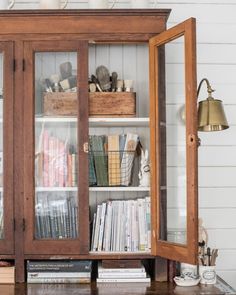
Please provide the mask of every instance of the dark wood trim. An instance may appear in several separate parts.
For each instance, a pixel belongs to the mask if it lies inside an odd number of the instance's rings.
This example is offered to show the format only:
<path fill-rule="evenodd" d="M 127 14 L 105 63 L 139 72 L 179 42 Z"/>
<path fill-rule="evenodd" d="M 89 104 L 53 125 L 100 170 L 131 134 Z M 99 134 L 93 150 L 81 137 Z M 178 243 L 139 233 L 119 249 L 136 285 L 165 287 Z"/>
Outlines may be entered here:
<path fill-rule="evenodd" d="M 79 46 L 77 62 L 78 61 L 77 67 L 78 71 L 78 126 L 77 130 L 78 146 L 78 177 L 77 181 L 78 185 L 78 198 L 79 206 L 78 210 L 79 222 L 79 239 L 84 242 L 80 244 L 80 254 L 87 254 L 89 250 L 90 235 L 89 232 L 89 178 L 88 161 L 88 154 L 84 150 L 84 144 L 89 142 L 89 129 L 88 125 L 89 115 L 89 106 L 88 83 L 88 42 L 80 42 Z"/>
<path fill-rule="evenodd" d="M 118 253 L 110 254 L 105 254 L 100 252 L 96 254 L 94 254 L 90 253 L 86 255 L 87 254 L 74 254 L 62 255 L 64 254 L 59 255 L 45 254 L 27 254 L 25 255 L 25 259 L 48 259 L 52 260 L 69 259 L 83 259 L 100 260 L 119 259 L 153 259 L 157 257 L 147 253 L 146 254 L 142 253 L 132 254 L 122 254 Z"/>
<path fill-rule="evenodd" d="M 156 239 L 156 254 L 169 259 L 179 261 L 195 264 L 197 260 L 198 230 L 197 180 L 197 115 L 196 92 L 196 35 L 195 19 L 192 18 L 164 32 L 150 40 L 150 69 L 151 85 L 150 83 L 151 107 L 150 119 L 151 129 L 155 127 L 156 132 L 152 131 L 153 138 L 151 144 L 151 162 L 154 166 L 155 171 L 152 175 L 152 182 L 154 182 L 151 193 L 153 205 L 152 218 L 155 218 L 154 223 L 156 227 L 156 231 L 153 235 L 154 244 Z M 182 245 L 166 242 L 161 235 L 161 222 L 158 217 L 161 211 L 162 196 L 160 187 L 162 186 L 161 179 L 162 168 L 159 164 L 162 162 L 161 155 L 161 138 L 162 127 L 160 127 L 161 117 L 161 112 L 165 111 L 160 103 L 160 96 L 163 90 L 161 85 L 156 82 L 159 76 L 164 74 L 160 70 L 159 63 L 160 61 L 158 57 L 161 46 L 181 36 L 185 36 L 185 82 L 186 112 L 187 116 L 186 121 L 186 147 L 187 169 L 186 173 L 187 179 L 187 234 L 187 245 Z"/>
<path fill-rule="evenodd" d="M 97 34 L 99 34 L 101 39 L 106 40 L 106 36 L 113 35 L 113 40 L 119 41 L 121 39 L 126 40 L 120 36 L 124 35 L 137 41 L 135 34 L 149 34 L 153 33 L 157 34 L 164 31 L 167 18 L 171 10 L 161 10 L 157 9 L 141 10 L 119 9 L 111 10 L 68 10 L 28 11 L 21 11 L 20 13 L 15 11 L 0 13 L 0 18 L 1 34 L 46 34 L 50 37 L 50 34 L 77 34 L 82 36 L 84 34 L 93 34 L 93 41 Z M 114 17 L 118 17 L 120 21 L 114 22 Z"/>
<path fill-rule="evenodd" d="M 14 220 L 13 213 L 14 209 L 13 204 L 13 140 L 13 97 L 14 93 L 13 91 L 14 75 L 13 71 L 14 51 L 14 44 L 11 42 L 0 42 L 0 51 L 3 55 L 3 91 L 4 89 L 3 98 L 3 121 L 1 125 L 3 132 L 3 192 L 0 193 L 3 194 L 3 204 L 4 224 L 3 222 L 4 230 L 4 236 L 2 240 L 0 240 L 0 254 L 14 254 Z"/>
<path fill-rule="evenodd" d="M 14 96 L 14 162 L 14 200 L 15 222 L 16 225 L 15 230 L 15 250 L 16 282 L 25 282 L 24 267 L 24 234 L 23 230 L 22 223 L 24 216 L 24 205 L 23 201 L 24 183 L 23 157 L 24 151 L 23 143 L 24 133 L 23 127 L 24 109 L 24 103 L 23 105 L 24 97 L 23 86 L 24 82 L 21 64 L 22 59 L 23 55 L 23 42 L 18 40 L 15 44 L 15 55 L 16 65 L 15 78 L 14 89 L 16 89 Z"/>

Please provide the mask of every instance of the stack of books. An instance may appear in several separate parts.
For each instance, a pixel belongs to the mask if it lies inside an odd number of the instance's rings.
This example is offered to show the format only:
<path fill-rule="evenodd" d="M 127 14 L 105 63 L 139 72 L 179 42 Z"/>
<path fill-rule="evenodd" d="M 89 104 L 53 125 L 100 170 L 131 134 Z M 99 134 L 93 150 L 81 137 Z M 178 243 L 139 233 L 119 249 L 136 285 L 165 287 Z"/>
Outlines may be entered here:
<path fill-rule="evenodd" d="M 36 196 L 36 213 L 35 217 L 36 237 L 38 239 L 58 239 L 73 238 L 77 238 L 78 234 L 78 230 L 77 226 L 78 222 L 78 214 L 77 216 L 78 208 L 76 198 L 72 195 L 65 195 L 65 192 L 57 192 L 57 194 L 51 193 L 46 194 L 44 193 L 38 193 Z"/>
<path fill-rule="evenodd" d="M 40 187 L 73 187 L 77 186 L 77 156 L 76 147 L 68 142 L 68 139 L 62 140 L 57 136 L 56 136 L 49 130 L 43 128 L 39 137 L 37 150 L 35 156 L 36 164 L 36 168 L 35 170 L 36 174 L 35 178 L 37 182 L 36 185 Z"/>
<path fill-rule="evenodd" d="M 62 261 L 27 261 L 27 282 L 30 283 L 91 283 L 91 271 L 92 261 L 67 260 Z"/>
<path fill-rule="evenodd" d="M 108 260 L 106 261 L 101 261 L 103 262 L 98 264 L 98 274 L 97 283 L 150 283 L 151 281 L 149 276 L 148 276 L 144 266 L 142 264 L 140 260 Z"/>
<path fill-rule="evenodd" d="M 11 264 L 7 262 L 2 262 L 0 265 L 0 284 L 14 284 L 15 282 L 15 267 L 13 266 L 11 266 Z"/>

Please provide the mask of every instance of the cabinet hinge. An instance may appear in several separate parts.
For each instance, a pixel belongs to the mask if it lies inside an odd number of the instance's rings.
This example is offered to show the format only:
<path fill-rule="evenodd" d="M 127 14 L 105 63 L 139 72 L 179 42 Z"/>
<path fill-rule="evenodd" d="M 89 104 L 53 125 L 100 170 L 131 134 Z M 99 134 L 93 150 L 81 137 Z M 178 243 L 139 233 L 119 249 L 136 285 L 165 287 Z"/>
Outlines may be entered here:
<path fill-rule="evenodd" d="M 25 231 L 26 226 L 26 222 L 24 218 L 23 217 L 22 224 L 22 230 Z"/>
<path fill-rule="evenodd" d="M 25 59 L 23 59 L 22 62 L 22 71 L 25 71 Z"/>
<path fill-rule="evenodd" d="M 16 59 L 13 59 L 13 72 L 17 71 L 16 70 Z"/>

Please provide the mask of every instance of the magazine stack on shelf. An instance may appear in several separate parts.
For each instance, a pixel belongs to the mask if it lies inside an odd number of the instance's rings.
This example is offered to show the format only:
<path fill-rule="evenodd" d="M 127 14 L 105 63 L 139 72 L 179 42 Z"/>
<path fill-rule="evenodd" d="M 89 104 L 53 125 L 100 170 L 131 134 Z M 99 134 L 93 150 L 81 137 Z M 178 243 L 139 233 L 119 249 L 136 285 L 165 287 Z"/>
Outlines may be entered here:
<path fill-rule="evenodd" d="M 91 247 L 91 251 L 97 251 L 99 252 L 104 251 L 108 252 L 112 251 L 123 252 L 139 252 L 137 251 L 149 252 L 151 248 L 151 235 L 150 212 L 150 197 L 143 198 L 139 198 L 135 200 L 109 200 L 97 206 L 97 210 L 94 214 L 93 221 L 93 226 Z"/>
<path fill-rule="evenodd" d="M 128 261 L 130 260 L 123 260 L 117 261 L 113 260 L 115 261 L 101 261 L 103 262 L 98 264 L 98 274 L 97 283 L 150 283 L 151 281 L 143 265 L 140 260 Z"/>
<path fill-rule="evenodd" d="M 15 282 L 15 266 L 13 266 L 10 262 L 4 261 L 0 261 L 0 284 L 14 284 Z"/>
<path fill-rule="evenodd" d="M 67 260 L 61 261 L 27 261 L 27 282 L 30 283 L 91 283 L 91 269 L 92 263 L 91 261 Z"/>

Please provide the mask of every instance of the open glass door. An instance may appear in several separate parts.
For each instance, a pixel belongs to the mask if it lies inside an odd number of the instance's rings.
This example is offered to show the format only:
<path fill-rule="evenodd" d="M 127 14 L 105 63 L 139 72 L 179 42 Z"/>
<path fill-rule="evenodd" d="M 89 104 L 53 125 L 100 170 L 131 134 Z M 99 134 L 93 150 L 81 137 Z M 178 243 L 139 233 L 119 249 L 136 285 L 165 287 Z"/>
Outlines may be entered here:
<path fill-rule="evenodd" d="M 88 235 L 89 231 L 88 220 L 88 204 L 87 155 L 84 151 L 84 143 L 88 141 L 88 118 L 87 61 L 87 42 L 74 41 L 47 41 L 43 42 L 27 42 L 24 47 L 25 69 L 25 108 L 27 112 L 24 119 L 25 131 L 25 205 L 26 227 L 25 231 L 26 239 L 25 247 L 27 254 L 69 254 L 88 253 Z"/>
<path fill-rule="evenodd" d="M 197 153 L 198 140 L 197 133 L 196 64 L 196 30 L 195 19 L 192 18 L 150 39 L 150 93 L 151 97 L 150 120 L 152 142 L 151 147 L 152 181 L 152 215 L 153 235 L 152 244 L 153 254 L 173 260 L 195 264 L 197 262 L 198 230 Z"/>

